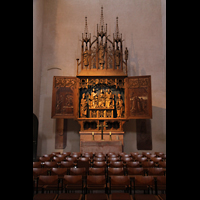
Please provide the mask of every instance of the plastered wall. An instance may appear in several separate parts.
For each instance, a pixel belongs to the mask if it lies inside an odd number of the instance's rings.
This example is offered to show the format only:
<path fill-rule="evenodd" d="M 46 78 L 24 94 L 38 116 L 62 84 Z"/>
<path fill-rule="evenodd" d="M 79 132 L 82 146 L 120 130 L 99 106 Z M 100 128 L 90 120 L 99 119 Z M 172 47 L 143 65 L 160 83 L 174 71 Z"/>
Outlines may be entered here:
<path fill-rule="evenodd" d="M 85 16 L 87 16 L 88 25 L 88 29 L 92 37 L 96 34 L 96 28 L 100 21 L 101 6 L 103 5 L 104 23 L 107 23 L 108 31 L 111 40 L 115 30 L 116 20 L 118 16 L 119 30 L 124 40 L 124 51 L 126 46 L 129 50 L 128 67 L 128 76 L 151 75 L 152 83 L 152 95 L 153 117 L 151 121 L 152 133 L 152 142 L 153 148 L 151 152 L 159 151 L 166 152 L 166 87 L 165 83 L 166 73 L 165 30 L 166 32 L 165 11 L 166 4 L 165 0 L 74 0 L 59 0 L 55 1 L 45 0 L 33 0 L 33 17 L 34 19 L 33 34 L 34 47 L 33 45 L 34 58 L 33 73 L 35 77 L 33 81 L 33 112 L 37 112 L 36 114 L 39 120 L 38 151 L 38 156 L 60 150 L 55 150 L 55 119 L 51 119 L 51 106 L 52 92 L 53 76 L 76 76 L 76 58 L 81 58 L 81 44 L 80 40 L 84 31 L 85 21 Z M 137 151 L 136 138 L 136 124 L 135 120 L 131 120 L 124 125 L 126 132 L 124 136 L 124 152 Z M 79 151 L 79 144 L 78 123 L 73 120 L 68 120 L 67 145 L 65 149 L 60 151 Z"/>

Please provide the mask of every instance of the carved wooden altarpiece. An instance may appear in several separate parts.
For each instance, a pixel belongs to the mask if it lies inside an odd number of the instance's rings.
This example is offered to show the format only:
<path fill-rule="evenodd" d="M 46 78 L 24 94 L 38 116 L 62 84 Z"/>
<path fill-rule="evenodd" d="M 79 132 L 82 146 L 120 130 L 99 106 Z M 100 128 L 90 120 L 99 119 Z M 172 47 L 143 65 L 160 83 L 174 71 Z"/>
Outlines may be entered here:
<path fill-rule="evenodd" d="M 94 40 L 92 40 L 91 36 L 88 32 L 87 17 L 85 19 L 85 29 L 82 35 L 81 46 L 81 60 L 77 59 L 77 73 L 76 77 L 60 76 L 53 76 L 53 83 L 52 106 L 52 118 L 56 118 L 57 120 L 70 119 L 77 120 L 80 125 L 80 141 L 101 141 L 101 127 L 103 124 L 103 141 L 120 141 L 123 147 L 123 134 L 124 136 L 123 126 L 126 121 L 130 119 L 152 119 L 151 88 L 151 75 L 127 77 L 127 72 L 128 49 L 123 50 L 123 45 L 122 34 L 119 33 L 118 18 L 116 18 L 116 29 L 111 40 L 107 34 L 107 24 L 104 26 L 103 12 L 103 8 L 101 8 L 100 24 L 97 24 L 97 33 Z M 80 152 L 84 151 L 80 146 Z M 60 141 L 59 139 L 56 139 L 56 143 Z M 56 134 L 56 138 L 58 138 L 57 133 Z M 59 146 L 57 143 L 55 147 Z"/>

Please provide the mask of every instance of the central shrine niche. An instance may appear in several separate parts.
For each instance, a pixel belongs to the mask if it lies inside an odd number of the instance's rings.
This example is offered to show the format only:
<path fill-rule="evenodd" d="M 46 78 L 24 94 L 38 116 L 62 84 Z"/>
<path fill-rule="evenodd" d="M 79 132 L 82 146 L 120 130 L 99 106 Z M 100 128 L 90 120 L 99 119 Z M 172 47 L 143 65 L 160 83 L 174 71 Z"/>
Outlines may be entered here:
<path fill-rule="evenodd" d="M 89 89 L 85 89 L 85 88 L 80 90 L 80 95 L 81 99 L 79 99 L 80 105 L 79 104 L 80 110 L 80 118 L 124 118 L 124 100 L 123 102 L 124 96 L 124 89 L 117 89 L 113 87 L 108 87 L 104 86 L 104 87 L 94 87 Z"/>

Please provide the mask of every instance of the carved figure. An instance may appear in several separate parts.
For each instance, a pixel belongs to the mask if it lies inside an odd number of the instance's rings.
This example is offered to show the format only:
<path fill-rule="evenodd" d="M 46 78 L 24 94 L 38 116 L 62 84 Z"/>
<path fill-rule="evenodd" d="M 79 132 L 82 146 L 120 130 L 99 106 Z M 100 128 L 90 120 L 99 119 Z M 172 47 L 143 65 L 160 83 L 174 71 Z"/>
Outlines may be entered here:
<path fill-rule="evenodd" d="M 124 107 L 123 103 L 124 105 L 120 92 L 117 97 L 116 107 L 117 113 L 117 118 L 119 118 L 123 117 L 124 113 Z"/>
<path fill-rule="evenodd" d="M 80 117 L 82 118 L 87 116 L 87 102 L 85 93 L 83 93 L 82 96 L 80 107 Z"/>
<path fill-rule="evenodd" d="M 98 101 L 99 108 L 100 107 L 105 107 L 105 96 L 102 89 L 101 90 L 99 94 Z"/>
<path fill-rule="evenodd" d="M 85 66 L 87 67 L 89 64 L 89 53 L 87 47 L 87 45 L 83 54 L 83 61 Z"/>
<path fill-rule="evenodd" d="M 107 89 L 106 96 L 106 107 L 109 108 L 114 106 L 113 103 L 114 95 L 113 95 L 111 90 L 109 89 Z"/>
<path fill-rule="evenodd" d="M 97 94 L 95 90 L 95 88 L 93 88 L 89 99 L 90 101 L 90 107 L 96 108 L 94 107 L 96 107 L 98 102 L 98 98 Z"/>

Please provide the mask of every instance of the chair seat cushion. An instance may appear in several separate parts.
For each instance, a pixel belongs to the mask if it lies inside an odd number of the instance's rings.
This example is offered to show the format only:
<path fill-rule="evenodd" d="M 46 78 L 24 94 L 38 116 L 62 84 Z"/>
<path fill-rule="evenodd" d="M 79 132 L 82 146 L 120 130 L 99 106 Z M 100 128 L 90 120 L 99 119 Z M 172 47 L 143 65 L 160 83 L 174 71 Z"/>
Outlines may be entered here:
<path fill-rule="evenodd" d="M 58 200 L 78 200 L 82 198 L 82 194 L 74 193 L 61 193 L 58 198 Z"/>
<path fill-rule="evenodd" d="M 85 199 L 90 200 L 108 200 L 108 198 L 107 194 L 101 193 L 89 193 L 91 194 L 86 194 L 86 195 Z"/>
<path fill-rule="evenodd" d="M 135 194 L 134 196 L 134 200 L 160 200 L 158 196 L 157 195 L 149 194 Z"/>
<path fill-rule="evenodd" d="M 111 199 L 114 200 L 132 200 L 132 195 L 131 195 L 128 193 L 112 193 L 111 195 Z"/>
<path fill-rule="evenodd" d="M 38 194 L 34 195 L 33 200 L 55 200 L 56 199 L 58 195 L 53 193 L 49 193 L 51 194 Z"/>

